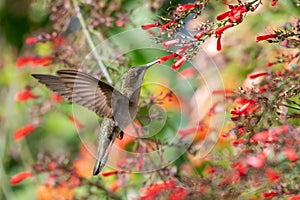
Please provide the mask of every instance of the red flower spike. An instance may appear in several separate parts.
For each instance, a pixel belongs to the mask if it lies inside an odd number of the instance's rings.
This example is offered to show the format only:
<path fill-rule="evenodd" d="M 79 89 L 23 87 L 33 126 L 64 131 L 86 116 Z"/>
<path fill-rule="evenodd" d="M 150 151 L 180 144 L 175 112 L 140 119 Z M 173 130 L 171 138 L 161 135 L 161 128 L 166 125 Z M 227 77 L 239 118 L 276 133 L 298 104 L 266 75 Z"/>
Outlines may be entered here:
<path fill-rule="evenodd" d="M 222 47 L 221 42 L 221 37 L 218 37 L 217 40 L 217 51 L 221 51 Z"/>
<path fill-rule="evenodd" d="M 254 168 L 262 168 L 264 166 L 265 160 L 263 157 L 259 156 L 248 156 L 246 159 L 248 165 Z"/>
<path fill-rule="evenodd" d="M 184 5 L 178 4 L 177 9 L 176 7 L 176 12 L 184 12 L 193 8 L 196 7 L 196 4 L 188 4 Z"/>
<path fill-rule="evenodd" d="M 172 46 L 176 44 L 178 44 L 182 41 L 179 39 L 176 39 L 172 40 L 168 40 L 163 42 L 162 45 L 165 49 L 170 48 L 168 47 Z"/>
<path fill-rule="evenodd" d="M 33 37 L 30 37 L 26 39 L 26 43 L 29 44 L 35 44 L 38 40 L 37 39 Z"/>
<path fill-rule="evenodd" d="M 230 23 L 230 24 L 225 25 L 221 27 L 220 27 L 213 32 L 217 35 L 221 35 L 224 31 L 233 26 L 234 25 Z"/>
<path fill-rule="evenodd" d="M 15 96 L 15 100 L 21 102 L 25 102 L 29 100 L 30 99 L 34 99 L 39 98 L 34 94 L 32 93 L 30 89 L 26 88 L 24 92 L 17 92 Z"/>
<path fill-rule="evenodd" d="M 298 160 L 298 156 L 296 151 L 293 149 L 288 149 L 290 148 L 286 149 L 285 148 L 284 153 L 285 157 L 292 162 L 296 162 Z"/>
<path fill-rule="evenodd" d="M 102 175 L 104 177 L 105 177 L 118 174 L 120 172 L 118 171 L 111 171 L 107 172 L 103 172 Z"/>
<path fill-rule="evenodd" d="M 261 198 L 262 197 L 266 199 L 272 199 L 270 198 L 274 197 L 278 195 L 277 192 L 275 192 L 271 191 L 273 192 L 263 193 L 261 194 Z"/>
<path fill-rule="evenodd" d="M 24 171 L 26 172 L 21 172 L 11 177 L 10 181 L 11 185 L 16 185 L 23 181 L 25 179 L 33 175 L 32 174 L 32 173 L 28 171 Z"/>
<path fill-rule="evenodd" d="M 56 93 L 53 93 L 51 96 L 51 101 L 57 103 L 61 102 L 62 100 L 62 96 Z"/>
<path fill-rule="evenodd" d="M 266 35 L 257 36 L 256 38 L 256 42 L 258 42 L 266 40 L 271 39 L 276 37 L 276 34 L 268 34 Z"/>
<path fill-rule="evenodd" d="M 274 183 L 279 181 L 279 174 L 270 168 L 267 168 L 266 171 L 266 175 L 268 179 L 270 182 L 274 182 Z"/>
<path fill-rule="evenodd" d="M 158 64 L 160 64 L 169 60 L 178 56 L 177 54 L 173 53 L 172 54 L 164 56 L 158 59 Z"/>
<path fill-rule="evenodd" d="M 156 20 L 156 23 L 152 24 L 146 24 L 141 26 L 141 27 L 143 30 L 147 30 L 152 28 L 160 26 L 159 25 L 159 24 Z"/>
<path fill-rule="evenodd" d="M 184 63 L 186 61 L 186 57 L 180 57 L 182 58 L 178 57 L 179 58 L 176 62 L 176 63 L 171 66 L 172 68 L 172 69 L 176 70 L 180 68 Z"/>
<path fill-rule="evenodd" d="M 250 79 L 254 79 L 259 77 L 268 75 L 268 72 L 260 72 L 262 73 L 251 74 L 248 76 Z"/>
<path fill-rule="evenodd" d="M 31 124 L 29 124 L 20 128 L 14 132 L 14 140 L 17 141 L 21 139 L 30 133 L 36 128 L 35 125 Z"/>

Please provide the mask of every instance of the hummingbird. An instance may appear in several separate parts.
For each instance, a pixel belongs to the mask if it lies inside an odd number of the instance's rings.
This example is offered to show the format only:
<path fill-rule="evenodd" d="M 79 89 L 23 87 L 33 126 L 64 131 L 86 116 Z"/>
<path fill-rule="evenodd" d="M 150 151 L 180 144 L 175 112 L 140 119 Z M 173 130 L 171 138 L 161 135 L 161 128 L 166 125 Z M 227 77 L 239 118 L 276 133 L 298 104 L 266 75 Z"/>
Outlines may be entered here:
<path fill-rule="evenodd" d="M 71 69 L 66 69 L 57 71 L 57 76 L 41 74 L 32 74 L 32 76 L 54 92 L 62 96 L 67 102 L 78 104 L 94 112 L 103 119 L 100 126 L 100 130 L 98 138 L 97 159 L 93 171 L 93 175 L 98 175 L 106 164 L 110 152 L 113 144 L 116 138 L 122 139 L 124 134 L 123 130 L 135 119 L 138 109 L 138 103 L 141 87 L 146 70 L 160 61 L 156 60 L 143 66 L 138 66 L 130 68 L 121 76 L 120 81 L 119 88 L 117 89 L 110 85 L 86 73 Z"/>

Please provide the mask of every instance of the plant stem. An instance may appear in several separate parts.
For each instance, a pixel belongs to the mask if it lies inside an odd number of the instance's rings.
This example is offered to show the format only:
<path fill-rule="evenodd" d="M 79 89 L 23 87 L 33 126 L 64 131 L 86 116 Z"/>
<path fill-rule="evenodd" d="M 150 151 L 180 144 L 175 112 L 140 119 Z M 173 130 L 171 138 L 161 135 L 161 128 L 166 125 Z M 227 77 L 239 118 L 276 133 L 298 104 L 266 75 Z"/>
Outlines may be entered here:
<path fill-rule="evenodd" d="M 103 73 L 104 76 L 110 85 L 111 84 L 113 83 L 111 78 L 109 75 L 105 65 L 104 65 L 102 60 L 98 53 L 97 53 L 95 44 L 94 43 L 87 28 L 85 21 L 80 11 L 77 0 L 72 0 L 77 17 L 78 18 L 84 34 L 88 44 L 92 52 L 92 53 L 98 64 Z"/>

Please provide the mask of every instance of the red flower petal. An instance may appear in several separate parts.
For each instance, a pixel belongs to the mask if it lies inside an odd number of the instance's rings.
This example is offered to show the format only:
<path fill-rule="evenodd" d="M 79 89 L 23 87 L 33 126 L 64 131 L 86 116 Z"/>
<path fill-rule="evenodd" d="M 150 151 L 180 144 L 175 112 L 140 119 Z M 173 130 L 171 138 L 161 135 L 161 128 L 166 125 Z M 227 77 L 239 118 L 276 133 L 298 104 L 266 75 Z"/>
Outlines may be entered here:
<path fill-rule="evenodd" d="M 292 149 L 285 149 L 284 152 L 285 157 L 292 162 L 296 162 L 298 160 L 298 156 L 296 151 Z"/>
<path fill-rule="evenodd" d="M 263 193 L 262 192 L 261 196 L 266 199 L 274 197 L 278 195 L 277 192 L 275 192 L 271 191 L 273 192 Z"/>
<path fill-rule="evenodd" d="M 266 171 L 266 175 L 270 182 L 277 182 L 279 179 L 279 174 L 270 168 L 267 168 Z"/>
<path fill-rule="evenodd" d="M 249 156 L 246 158 L 247 164 L 255 168 L 262 168 L 264 165 L 265 159 L 260 156 Z"/>
<path fill-rule="evenodd" d="M 15 185 L 21 182 L 25 179 L 33 175 L 32 174 L 32 173 L 28 171 L 24 171 L 26 172 L 21 172 L 11 177 L 10 181 L 11 185 Z"/>
<path fill-rule="evenodd" d="M 26 43 L 29 44 L 33 44 L 37 42 L 37 39 L 33 37 L 30 37 L 26 39 Z"/>
<path fill-rule="evenodd" d="M 146 24 L 141 26 L 141 28 L 145 30 L 150 29 L 156 27 L 160 26 L 159 25 L 159 23 L 157 22 L 153 24 Z"/>
<path fill-rule="evenodd" d="M 164 62 L 165 62 L 170 59 L 179 56 L 177 54 L 173 53 L 172 54 L 164 56 L 158 59 L 158 64 L 160 64 Z"/>
<path fill-rule="evenodd" d="M 29 124 L 20 128 L 14 132 L 14 140 L 17 141 L 24 137 L 30 133 L 36 128 L 35 125 L 31 124 Z"/>
<path fill-rule="evenodd" d="M 56 93 L 53 93 L 51 96 L 51 101 L 54 102 L 61 102 L 62 100 L 62 96 Z"/>
<path fill-rule="evenodd" d="M 195 4 L 188 4 L 184 5 L 178 4 L 178 7 L 176 8 L 176 12 L 184 12 L 193 8 L 197 5 Z"/>

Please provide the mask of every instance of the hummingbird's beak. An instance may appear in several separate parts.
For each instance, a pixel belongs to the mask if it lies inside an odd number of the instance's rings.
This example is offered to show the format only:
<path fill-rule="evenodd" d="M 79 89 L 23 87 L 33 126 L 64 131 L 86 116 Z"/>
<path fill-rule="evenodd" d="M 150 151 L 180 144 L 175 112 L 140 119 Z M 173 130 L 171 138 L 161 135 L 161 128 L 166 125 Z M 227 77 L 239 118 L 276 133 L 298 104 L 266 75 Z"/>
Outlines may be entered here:
<path fill-rule="evenodd" d="M 155 61 L 149 63 L 144 66 L 149 67 L 150 67 L 158 63 L 159 62 L 161 62 L 159 60 L 155 60 Z"/>

